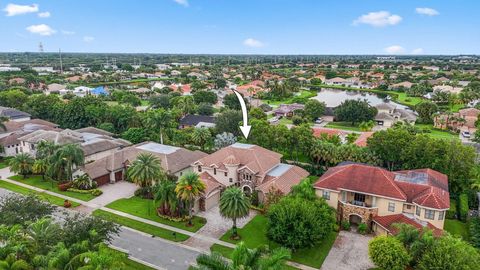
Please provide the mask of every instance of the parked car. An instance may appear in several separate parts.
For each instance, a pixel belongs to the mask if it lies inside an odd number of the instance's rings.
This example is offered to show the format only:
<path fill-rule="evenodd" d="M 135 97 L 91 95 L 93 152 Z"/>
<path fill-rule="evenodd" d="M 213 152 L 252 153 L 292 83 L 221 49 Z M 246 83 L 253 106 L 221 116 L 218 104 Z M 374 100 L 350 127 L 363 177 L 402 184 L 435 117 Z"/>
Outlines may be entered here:
<path fill-rule="evenodd" d="M 323 119 L 321 118 L 317 118 L 317 120 L 315 120 L 316 125 L 317 124 L 321 124 L 323 121 Z"/>
<path fill-rule="evenodd" d="M 471 136 L 470 132 L 468 131 L 464 131 L 461 133 L 464 138 L 470 138 Z"/>

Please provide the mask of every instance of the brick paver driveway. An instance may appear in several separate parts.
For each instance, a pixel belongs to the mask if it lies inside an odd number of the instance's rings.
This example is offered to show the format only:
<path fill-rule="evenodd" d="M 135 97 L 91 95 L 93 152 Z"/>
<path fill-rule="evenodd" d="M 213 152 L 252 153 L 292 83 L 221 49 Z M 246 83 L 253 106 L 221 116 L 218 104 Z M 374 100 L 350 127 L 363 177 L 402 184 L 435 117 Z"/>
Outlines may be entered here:
<path fill-rule="evenodd" d="M 221 217 L 219 212 L 219 208 L 220 207 L 216 206 L 207 211 L 198 213 L 196 214 L 207 219 L 207 223 L 196 233 L 197 235 L 206 236 L 218 239 L 229 230 L 231 229 L 232 225 L 232 221 L 229 219 L 225 219 Z M 212 243 L 195 237 L 192 237 L 183 243 L 187 245 L 201 250 L 208 251 Z M 256 212 L 251 210 L 249 216 L 245 218 L 237 220 L 237 227 L 241 228 L 247 224 L 256 214 Z"/>
<path fill-rule="evenodd" d="M 374 267 L 368 255 L 368 242 L 372 237 L 359 234 L 355 232 L 341 231 L 338 236 L 333 246 L 323 264 L 321 270 L 366 270 Z"/>

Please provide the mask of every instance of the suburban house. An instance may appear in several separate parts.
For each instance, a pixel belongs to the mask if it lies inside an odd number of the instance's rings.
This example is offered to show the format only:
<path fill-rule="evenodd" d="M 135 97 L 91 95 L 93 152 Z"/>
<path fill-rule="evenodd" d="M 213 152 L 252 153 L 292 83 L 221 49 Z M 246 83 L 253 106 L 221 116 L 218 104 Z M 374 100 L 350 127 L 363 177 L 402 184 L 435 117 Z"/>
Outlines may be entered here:
<path fill-rule="evenodd" d="M 439 233 L 443 230 L 446 211 L 450 208 L 448 185 L 448 179 L 446 175 L 431 169 L 423 169 L 392 172 L 382 168 L 358 163 L 344 162 L 337 166 L 329 169 L 314 185 L 317 195 L 324 198 L 329 205 L 337 210 L 337 221 L 348 221 L 353 224 L 364 223 L 377 234 L 395 234 L 395 229 L 393 224 L 401 222 L 411 224 L 419 228 L 426 227 L 432 229 L 435 233 Z"/>
<path fill-rule="evenodd" d="M 410 124 L 415 123 L 417 116 L 413 111 L 409 111 L 405 109 L 396 108 L 398 107 L 394 104 L 390 103 L 382 103 L 375 106 L 378 111 L 377 115 L 375 116 L 375 120 L 379 126 L 390 127 L 394 124 L 399 121 Z"/>
<path fill-rule="evenodd" d="M 122 139 L 118 139 L 111 137 L 113 134 L 103 130 L 92 127 L 75 130 L 64 129 L 66 130 L 47 130 L 41 129 L 34 131 L 17 139 L 20 143 L 20 152 L 27 153 L 34 157 L 36 156 L 37 145 L 42 141 L 49 141 L 55 143 L 56 145 L 75 144 L 79 144 L 84 153 L 85 162 L 90 162 L 108 155 L 112 152 L 127 146 L 131 144 L 131 143 Z"/>
<path fill-rule="evenodd" d="M 180 119 L 179 124 L 179 129 L 182 129 L 190 127 L 201 128 L 211 128 L 215 127 L 215 117 L 211 116 L 199 115 L 187 115 Z"/>
<path fill-rule="evenodd" d="M 192 151 L 183 148 L 160 144 L 153 142 L 145 142 L 134 145 L 118 150 L 112 152 L 108 155 L 85 165 L 81 170 L 100 185 L 121 181 L 126 179 L 126 172 L 129 165 L 142 153 L 150 153 L 157 157 L 161 162 L 161 166 L 167 174 L 179 177 L 185 173 L 192 170 L 191 164 L 208 155 L 200 151 Z"/>
<path fill-rule="evenodd" d="M 5 107 L 0 106 L 0 117 L 4 117 L 12 121 L 19 122 L 27 121 L 31 119 L 31 115 L 27 113 L 13 108 Z"/>
<path fill-rule="evenodd" d="M 476 122 L 480 114 L 480 110 L 473 108 L 465 108 L 467 109 L 462 109 L 457 113 L 445 114 L 441 114 L 434 117 L 434 127 L 442 129 L 450 129 L 456 131 L 468 131 L 474 133 L 476 130 L 475 122 Z"/>
<path fill-rule="evenodd" d="M 303 179 L 309 175 L 307 171 L 297 166 L 281 163 L 281 159 L 282 155 L 259 146 L 250 144 L 236 143 L 200 159 L 192 164 L 193 170 L 198 173 L 207 186 L 205 194 L 195 203 L 195 211 L 204 211 L 209 209 L 218 204 L 221 192 L 225 187 L 232 186 L 238 186 L 248 195 L 258 191 L 259 201 L 263 201 L 266 194 L 274 190 L 279 191 L 285 194 L 289 193 L 292 186 L 296 185 Z"/>
<path fill-rule="evenodd" d="M 279 107 L 274 110 L 273 113 L 278 117 L 292 117 L 295 113 L 296 110 L 303 110 L 305 106 L 306 105 L 295 103 L 291 104 L 283 104 L 279 105 Z"/>
<path fill-rule="evenodd" d="M 344 143 L 346 142 L 346 138 L 349 133 L 343 130 L 330 128 L 318 127 L 314 127 L 316 128 L 312 128 L 313 134 L 315 137 L 320 138 L 323 136 L 325 136 L 328 138 L 335 136 L 338 136 L 343 144 Z"/>
<path fill-rule="evenodd" d="M 434 93 L 439 92 L 447 92 L 453 94 L 459 94 L 463 89 L 463 87 L 456 87 L 448 85 L 437 85 L 433 87 L 433 91 Z"/>
<path fill-rule="evenodd" d="M 394 90 L 403 89 L 401 88 L 406 89 L 410 89 L 413 85 L 413 83 L 407 81 L 403 81 L 405 82 L 402 82 L 390 85 L 388 88 L 389 89 Z"/>
<path fill-rule="evenodd" d="M 0 156 L 14 156 L 22 152 L 21 143 L 19 139 L 21 137 L 31 133 L 37 130 L 58 130 L 58 125 L 41 119 L 31 119 L 33 120 L 21 121 L 23 122 L 9 121 L 4 123 L 6 130 L 0 130 L 0 144 L 3 148 L 3 152 L 0 152 Z"/>

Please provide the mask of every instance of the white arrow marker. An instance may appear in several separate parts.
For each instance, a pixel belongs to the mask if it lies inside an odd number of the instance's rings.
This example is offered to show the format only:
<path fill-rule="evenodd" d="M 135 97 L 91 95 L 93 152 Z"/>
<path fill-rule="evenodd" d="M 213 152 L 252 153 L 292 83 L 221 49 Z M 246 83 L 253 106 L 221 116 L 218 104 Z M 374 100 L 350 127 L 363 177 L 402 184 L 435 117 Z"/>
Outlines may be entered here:
<path fill-rule="evenodd" d="M 248 114 L 245 102 L 241 94 L 239 93 L 235 90 L 232 91 L 236 94 L 236 95 L 240 103 L 242 112 L 243 120 L 243 126 L 240 126 L 240 128 L 245 138 L 248 139 L 249 134 L 252 126 L 248 125 Z"/>

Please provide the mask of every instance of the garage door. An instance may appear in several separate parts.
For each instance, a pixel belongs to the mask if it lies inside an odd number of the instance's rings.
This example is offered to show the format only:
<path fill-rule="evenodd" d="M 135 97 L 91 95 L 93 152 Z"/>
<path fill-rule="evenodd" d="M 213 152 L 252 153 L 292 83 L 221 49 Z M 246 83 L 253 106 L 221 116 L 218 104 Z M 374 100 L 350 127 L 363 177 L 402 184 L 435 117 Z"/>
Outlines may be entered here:
<path fill-rule="evenodd" d="M 206 200 L 205 203 L 205 210 L 207 211 L 213 207 L 217 206 L 220 198 L 220 192 L 219 190 L 209 196 Z"/>

